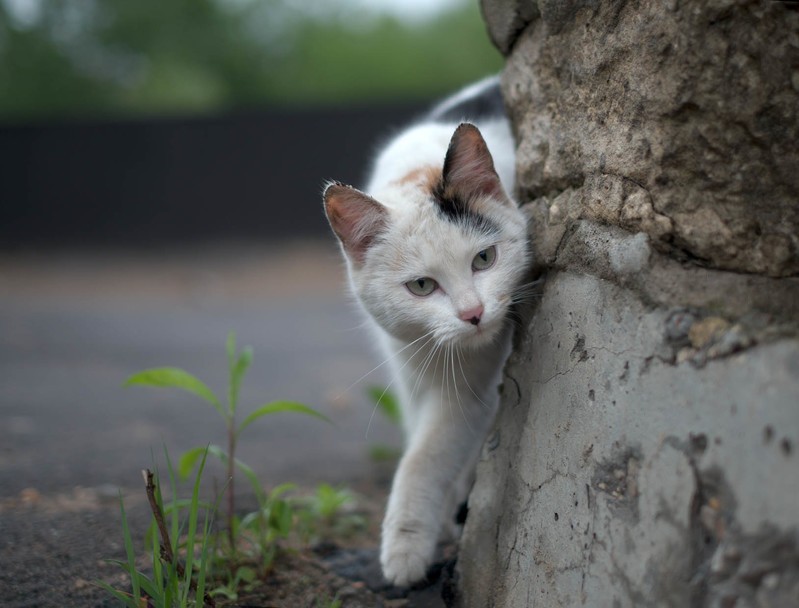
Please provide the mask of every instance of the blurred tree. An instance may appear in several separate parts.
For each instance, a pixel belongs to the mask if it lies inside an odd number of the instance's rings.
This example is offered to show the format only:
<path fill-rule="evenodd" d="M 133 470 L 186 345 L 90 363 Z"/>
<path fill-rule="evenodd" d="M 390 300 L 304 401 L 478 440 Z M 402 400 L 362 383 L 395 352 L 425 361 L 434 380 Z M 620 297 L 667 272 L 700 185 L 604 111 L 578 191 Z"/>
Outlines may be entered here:
<path fill-rule="evenodd" d="M 430 20 L 413 23 L 383 14 L 367 13 L 351 4 L 299 3 L 289 0 L 79 0 L 28 0 L 33 10 L 22 20 L 10 0 L 0 0 L 0 119 L 103 113 L 108 114 L 198 112 L 260 104 L 303 104 L 431 97 L 500 68 L 501 59 L 488 41 L 476 2 L 455 7 Z"/>

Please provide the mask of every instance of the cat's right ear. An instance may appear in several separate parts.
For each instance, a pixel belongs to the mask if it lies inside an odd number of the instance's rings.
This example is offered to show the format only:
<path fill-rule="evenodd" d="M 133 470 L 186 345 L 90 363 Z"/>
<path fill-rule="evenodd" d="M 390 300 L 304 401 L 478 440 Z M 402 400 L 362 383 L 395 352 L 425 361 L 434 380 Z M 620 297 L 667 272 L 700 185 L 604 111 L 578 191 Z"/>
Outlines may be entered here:
<path fill-rule="evenodd" d="M 362 264 L 367 251 L 377 236 L 385 229 L 387 222 L 387 211 L 385 207 L 366 194 L 352 187 L 336 182 L 331 182 L 325 188 L 323 196 L 326 215 L 331 226 L 351 260 L 357 264 Z"/>

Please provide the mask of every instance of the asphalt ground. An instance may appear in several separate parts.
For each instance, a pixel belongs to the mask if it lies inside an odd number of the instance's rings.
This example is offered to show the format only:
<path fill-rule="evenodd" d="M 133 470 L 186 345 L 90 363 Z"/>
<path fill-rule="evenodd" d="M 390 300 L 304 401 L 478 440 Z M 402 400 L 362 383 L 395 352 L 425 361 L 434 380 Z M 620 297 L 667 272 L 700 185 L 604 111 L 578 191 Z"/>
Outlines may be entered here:
<path fill-rule="evenodd" d="M 94 605 L 88 582 L 105 557 L 122 549 L 117 496 L 121 490 L 134 507 L 141 502 L 141 470 L 155 462 L 163 468 L 165 447 L 173 458 L 188 448 L 226 440 L 221 418 L 211 406 L 182 391 L 121 386 L 134 371 L 157 366 L 180 366 L 200 378 L 222 397 L 226 394 L 227 363 L 224 345 L 228 331 L 236 331 L 240 345 L 252 346 L 256 357 L 241 389 L 240 416 L 273 399 L 291 399 L 318 409 L 336 423 L 332 425 L 293 413 L 265 417 L 252 425 L 241 435 L 238 457 L 250 465 L 267 486 L 292 481 L 306 487 L 321 482 L 367 486 L 374 481 L 375 465 L 368 457 L 370 445 L 399 445 L 399 431 L 374 411 L 365 389 L 388 381 L 380 368 L 366 379 L 358 381 L 380 361 L 347 290 L 343 267 L 333 242 L 285 242 L 259 246 L 217 245 L 177 250 L 0 253 L 0 597 L 4 606 Z M 208 474 L 224 483 L 224 473 L 218 466 Z"/>

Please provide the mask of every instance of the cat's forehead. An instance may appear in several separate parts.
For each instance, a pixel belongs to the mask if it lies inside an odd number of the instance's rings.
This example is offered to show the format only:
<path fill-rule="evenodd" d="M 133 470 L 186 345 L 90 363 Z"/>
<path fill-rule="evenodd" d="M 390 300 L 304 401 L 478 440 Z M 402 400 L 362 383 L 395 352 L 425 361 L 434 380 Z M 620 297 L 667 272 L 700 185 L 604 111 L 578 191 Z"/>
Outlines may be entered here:
<path fill-rule="evenodd" d="M 414 269 L 420 272 L 436 268 L 462 264 L 465 259 L 470 260 L 476 252 L 496 242 L 500 236 L 499 231 L 490 220 L 474 223 L 450 218 L 438 211 L 432 201 L 423 201 L 425 203 L 411 208 L 406 206 L 401 213 L 394 214 L 390 237 L 385 241 L 388 246 L 387 261 L 396 270 Z"/>

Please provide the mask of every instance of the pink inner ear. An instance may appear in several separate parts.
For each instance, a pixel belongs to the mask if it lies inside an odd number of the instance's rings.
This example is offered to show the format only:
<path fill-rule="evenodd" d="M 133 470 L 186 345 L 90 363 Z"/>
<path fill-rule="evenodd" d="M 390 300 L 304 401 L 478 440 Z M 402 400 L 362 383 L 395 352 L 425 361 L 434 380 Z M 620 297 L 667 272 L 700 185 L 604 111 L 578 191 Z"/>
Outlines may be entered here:
<path fill-rule="evenodd" d="M 387 219 L 386 209 L 375 200 L 367 195 L 350 186 L 335 183 L 328 186 L 324 193 L 325 208 L 327 216 L 332 228 L 346 251 L 353 261 L 359 264 L 363 262 L 367 251 L 378 234 L 384 230 Z"/>
<path fill-rule="evenodd" d="M 481 134 L 475 126 L 468 123 L 462 123 L 455 131 L 450 142 L 444 165 L 444 179 L 446 186 L 454 189 L 463 195 L 468 195 L 476 193 L 493 196 L 502 196 L 504 191 L 494 167 L 493 159 Z"/>

